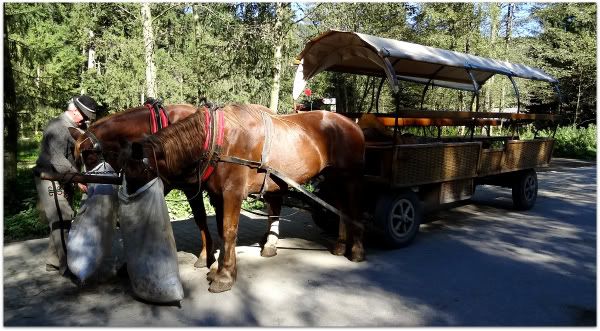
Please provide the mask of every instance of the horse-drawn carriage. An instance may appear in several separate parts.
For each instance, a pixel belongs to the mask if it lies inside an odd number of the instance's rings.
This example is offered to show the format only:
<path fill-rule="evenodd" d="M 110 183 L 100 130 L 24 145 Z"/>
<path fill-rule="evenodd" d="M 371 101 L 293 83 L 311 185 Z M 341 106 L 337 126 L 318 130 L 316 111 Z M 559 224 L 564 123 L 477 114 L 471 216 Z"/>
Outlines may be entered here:
<path fill-rule="evenodd" d="M 256 105 L 232 105 L 196 108 L 190 105 L 169 105 L 162 116 L 148 117 L 154 106 L 140 107 L 116 114 L 95 123 L 85 132 L 71 132 L 77 140 L 75 153 L 88 169 L 105 162 L 124 176 L 109 178 L 87 174 L 69 176 L 71 180 L 125 184 L 120 191 L 121 204 L 137 199 L 160 178 L 167 189 L 179 188 L 186 194 L 202 236 L 202 249 L 196 267 L 208 267 L 215 261 L 213 244 L 207 225 L 201 192 L 207 192 L 216 210 L 217 227 L 222 240 L 218 269 L 209 273 L 210 291 L 219 292 L 232 288 L 237 273 L 235 246 L 241 201 L 250 194 L 257 194 L 269 204 L 270 223 L 279 215 L 285 194 L 292 188 L 307 200 L 316 223 L 326 229 L 334 225 L 340 230 L 332 253 L 346 256 L 353 261 L 362 261 L 364 257 L 362 238 L 365 227 L 361 219 L 361 211 L 391 246 L 402 246 L 411 242 L 417 234 L 425 210 L 432 210 L 441 205 L 471 197 L 477 184 L 491 184 L 512 187 L 515 206 L 522 209 L 532 208 L 537 195 L 537 179 L 534 168 L 549 165 L 554 140 L 550 138 L 519 139 L 517 126 L 529 123 L 556 125 L 557 115 L 522 113 L 519 99 L 517 113 L 479 112 L 479 93 L 483 84 L 494 75 L 506 75 L 512 83 L 518 100 L 519 93 L 513 76 L 557 84 L 557 81 L 540 70 L 460 53 L 350 32 L 329 31 L 308 43 L 300 55 L 293 95 L 297 97 L 308 79 L 325 70 L 381 77 L 375 112 L 370 117 L 360 113 L 344 111 L 338 113 L 310 111 L 304 114 L 276 115 L 264 107 Z M 473 92 L 471 111 L 430 111 L 401 108 L 401 81 L 425 84 L 423 99 L 430 87 L 436 86 Z M 145 239 L 150 245 L 144 258 L 166 256 L 161 243 L 168 242 L 173 251 L 172 232 L 167 231 L 157 235 L 166 237 Z M 379 113 L 379 98 L 386 79 L 389 85 L 395 113 Z M 455 137 L 442 136 L 442 127 L 460 126 L 469 130 L 467 134 Z M 268 232 L 260 255 L 271 256 L 276 255 L 276 246 Z M 419 136 L 402 132 L 414 127 L 437 128 L 437 134 Z M 492 136 L 488 127 L 507 124 L 513 130 L 510 135 Z M 164 202 L 161 183 L 152 204 L 140 203 L 141 210 Z M 314 193 L 300 185 L 316 178 Z M 487 136 L 475 135 L 476 127 L 488 126 Z M 155 132 L 161 118 L 173 124 Z M 125 229 L 134 221 L 121 219 L 121 227 Z M 127 268 L 141 261 L 132 256 Z M 127 210 L 128 217 L 134 219 L 138 213 Z M 149 301 L 162 301 L 155 296 L 147 295 Z M 149 283 L 162 281 L 157 274 Z M 179 290 L 168 298 L 182 297 Z M 129 232 L 145 231 L 141 226 Z M 162 209 L 156 217 L 166 217 Z M 340 104 L 339 110 L 347 110 Z"/>
<path fill-rule="evenodd" d="M 540 70 L 526 66 L 400 41 L 351 32 L 328 31 L 309 42 L 299 56 L 294 89 L 294 98 L 298 98 L 308 79 L 323 71 L 327 71 L 374 76 L 382 78 L 377 92 L 375 113 L 366 117 L 364 112 L 347 112 L 347 101 L 338 99 L 338 109 L 345 116 L 358 120 L 365 133 L 366 142 L 364 187 L 362 197 L 370 223 L 380 231 L 388 244 L 395 247 L 407 245 L 415 238 L 425 212 L 437 210 L 442 205 L 471 198 L 477 185 L 488 184 L 512 188 L 512 195 L 515 208 L 524 210 L 533 207 L 536 200 L 538 186 L 535 168 L 547 166 L 551 159 L 554 139 L 537 137 L 537 130 L 534 139 L 521 139 L 518 134 L 521 126 L 532 123 L 556 128 L 559 118 L 560 102 L 555 103 L 556 109 L 544 109 L 544 113 L 523 112 L 515 77 L 551 83 L 558 94 L 557 80 Z M 506 76 L 512 84 L 517 100 L 517 112 L 481 112 L 479 99 L 482 86 L 495 75 Z M 473 93 L 469 111 L 424 110 L 423 106 L 427 91 L 434 86 Z M 424 85 L 419 109 L 402 107 L 402 82 Z M 386 79 L 395 102 L 394 112 L 386 113 L 379 112 L 381 92 Z M 331 213 L 316 208 L 312 213 L 316 223 L 325 229 L 334 223 Z M 458 136 L 442 136 L 443 127 L 466 127 L 466 134 Z M 320 187 L 317 194 L 326 200 L 335 193 L 335 188 Z M 492 135 L 490 128 L 496 126 L 508 127 L 508 135 Z M 487 135 L 475 135 L 477 127 L 487 129 Z M 379 135 L 373 135 L 373 128 Z"/>

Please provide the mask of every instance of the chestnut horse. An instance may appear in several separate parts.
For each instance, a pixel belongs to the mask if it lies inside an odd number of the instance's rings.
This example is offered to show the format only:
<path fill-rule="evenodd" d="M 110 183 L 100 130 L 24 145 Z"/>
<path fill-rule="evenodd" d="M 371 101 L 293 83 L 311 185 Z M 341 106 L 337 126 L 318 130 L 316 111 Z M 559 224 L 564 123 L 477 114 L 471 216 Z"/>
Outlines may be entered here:
<path fill-rule="evenodd" d="M 145 136 L 151 134 L 150 112 L 144 105 L 110 115 L 95 122 L 83 133 L 77 129 L 71 129 L 70 133 L 76 141 L 74 153 L 77 163 L 86 165 L 86 169 L 93 169 L 103 158 L 118 173 L 122 167 L 119 157 L 121 148 L 129 142 L 140 140 Z M 212 240 L 206 221 L 206 214 L 202 196 L 197 183 L 184 182 L 180 183 L 173 182 L 171 187 L 165 186 L 165 194 L 174 188 L 182 190 L 188 199 L 196 223 L 200 230 L 202 239 L 202 249 L 194 266 L 198 267 L 209 266 L 215 261 Z M 175 123 L 198 111 L 197 108 L 188 104 L 173 104 L 164 107 L 170 123 Z M 94 146 L 97 141 L 98 145 Z"/>
<path fill-rule="evenodd" d="M 267 159 L 263 160 L 267 128 L 264 119 L 266 108 L 259 105 L 243 105 L 231 104 L 220 109 L 224 115 L 222 135 L 224 137 L 217 164 L 212 173 L 203 184 L 215 209 L 221 244 L 218 269 L 208 273 L 211 292 L 222 292 L 232 288 L 237 274 L 235 249 L 241 203 L 251 193 L 267 192 L 265 196 L 271 209 L 278 214 L 281 207 L 281 197 L 275 193 L 287 190 L 287 185 L 276 177 L 268 176 L 265 169 L 231 162 L 232 158 L 254 161 L 261 160 L 267 167 L 277 170 L 301 185 L 321 173 L 328 183 L 339 188 L 339 195 L 335 204 L 345 216 L 341 219 L 338 239 L 333 250 L 336 255 L 346 254 L 351 261 L 364 261 L 364 251 L 362 240 L 364 227 L 359 220 L 360 211 L 358 198 L 362 179 L 365 146 L 364 137 L 359 127 L 344 116 L 328 112 L 315 112 L 278 116 L 267 115 L 271 122 L 271 144 Z M 174 181 L 195 181 L 202 167 L 203 143 L 207 136 L 205 109 L 148 137 L 140 143 L 133 143 L 130 149 L 123 149 L 124 169 L 130 194 L 157 176 L 167 183 Z"/>

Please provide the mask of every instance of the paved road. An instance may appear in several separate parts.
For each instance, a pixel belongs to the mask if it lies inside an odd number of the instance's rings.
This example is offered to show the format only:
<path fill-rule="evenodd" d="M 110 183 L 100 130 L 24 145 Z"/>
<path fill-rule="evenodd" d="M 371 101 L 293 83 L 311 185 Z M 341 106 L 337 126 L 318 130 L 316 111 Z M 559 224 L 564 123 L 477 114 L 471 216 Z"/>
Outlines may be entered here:
<path fill-rule="evenodd" d="M 383 250 L 368 246 L 366 262 L 356 264 L 326 251 L 333 239 L 323 235 L 306 213 L 288 209 L 284 210 L 291 220 L 283 222 L 278 256 L 269 259 L 261 258 L 257 244 L 265 226 L 263 221 L 247 217 L 242 218 L 237 251 L 239 272 L 234 290 L 218 294 L 209 293 L 205 275 L 208 269 L 197 269 L 192 266 L 199 248 L 197 240 L 199 232 L 191 220 L 172 222 L 177 242 L 180 271 L 185 293 L 181 307 L 151 305 L 133 299 L 127 278 L 116 277 L 103 284 L 79 289 L 67 279 L 44 270 L 42 255 L 47 240 L 38 239 L 4 245 L 4 326 L 346 326 L 543 326 L 596 325 L 596 164 L 556 159 L 552 168 L 539 173 L 540 188 L 536 207 L 526 212 L 511 211 L 510 190 L 491 187 L 479 187 L 473 203 L 436 214 L 433 222 L 422 226 L 420 235 L 410 247 L 398 250 Z"/>

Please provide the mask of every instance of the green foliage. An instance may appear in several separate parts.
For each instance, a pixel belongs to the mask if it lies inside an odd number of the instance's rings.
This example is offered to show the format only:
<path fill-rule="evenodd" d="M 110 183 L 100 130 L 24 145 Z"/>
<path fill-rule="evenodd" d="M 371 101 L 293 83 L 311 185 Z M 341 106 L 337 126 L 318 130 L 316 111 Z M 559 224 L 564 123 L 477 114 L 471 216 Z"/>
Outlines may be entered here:
<path fill-rule="evenodd" d="M 264 210 L 266 207 L 265 203 L 262 201 L 249 198 L 245 199 L 242 203 L 242 208 L 248 210 Z"/>
<path fill-rule="evenodd" d="M 543 30 L 536 39 L 532 40 L 532 46 L 529 55 L 540 62 L 540 66 L 559 79 L 564 101 L 564 109 L 571 123 L 579 124 L 583 121 L 595 121 L 596 115 L 596 38 L 596 16 L 597 8 L 595 3 L 554 3 L 536 7 L 534 11 L 534 17 L 541 25 Z"/>
<path fill-rule="evenodd" d="M 39 216 L 35 204 L 35 196 L 34 198 L 30 198 L 25 201 L 22 210 L 15 214 L 6 215 L 4 219 L 4 241 L 21 240 L 42 237 L 48 235 L 49 230 L 48 225 L 39 221 Z"/>
<path fill-rule="evenodd" d="M 590 160 L 596 160 L 597 127 L 595 125 L 591 125 L 586 128 L 578 128 L 571 126 L 558 128 L 555 137 L 554 156 L 559 157 L 565 157 Z"/>

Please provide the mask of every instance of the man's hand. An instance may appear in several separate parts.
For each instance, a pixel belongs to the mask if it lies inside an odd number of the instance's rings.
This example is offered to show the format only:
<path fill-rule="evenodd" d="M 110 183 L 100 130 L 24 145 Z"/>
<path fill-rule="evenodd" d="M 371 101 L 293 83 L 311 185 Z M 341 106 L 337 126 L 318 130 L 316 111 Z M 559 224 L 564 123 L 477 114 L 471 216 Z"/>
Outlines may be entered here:
<path fill-rule="evenodd" d="M 80 190 L 84 193 L 87 193 L 87 185 L 80 183 L 78 183 L 78 186 Z"/>

